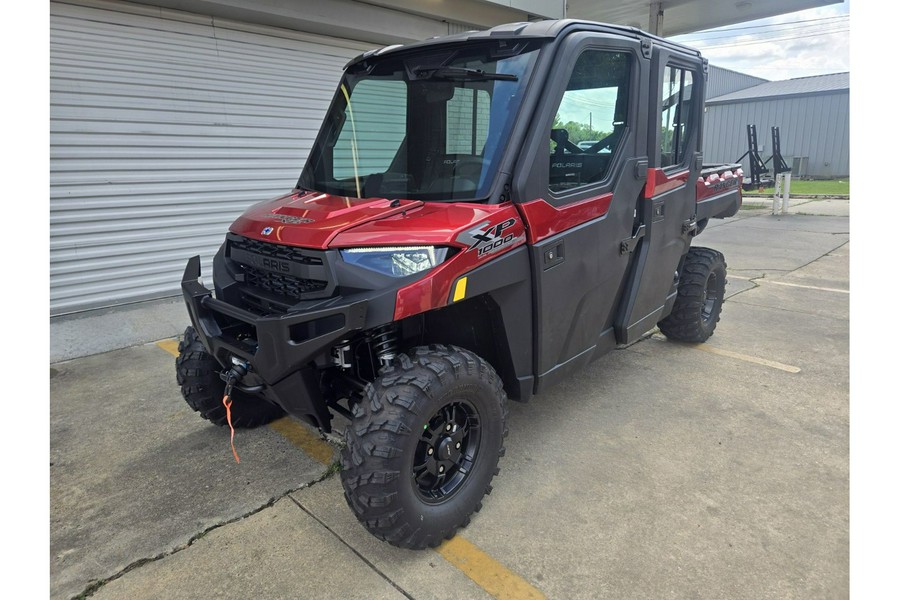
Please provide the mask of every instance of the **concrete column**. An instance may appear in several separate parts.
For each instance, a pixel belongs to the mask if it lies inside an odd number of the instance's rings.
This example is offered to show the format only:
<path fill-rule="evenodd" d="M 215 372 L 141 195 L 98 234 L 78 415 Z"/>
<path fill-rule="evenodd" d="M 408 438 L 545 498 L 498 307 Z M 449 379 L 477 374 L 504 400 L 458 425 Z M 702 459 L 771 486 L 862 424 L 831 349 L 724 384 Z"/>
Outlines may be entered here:
<path fill-rule="evenodd" d="M 663 2 L 650 2 L 649 28 L 649 32 L 655 35 L 663 36 L 663 23 L 664 17 Z"/>

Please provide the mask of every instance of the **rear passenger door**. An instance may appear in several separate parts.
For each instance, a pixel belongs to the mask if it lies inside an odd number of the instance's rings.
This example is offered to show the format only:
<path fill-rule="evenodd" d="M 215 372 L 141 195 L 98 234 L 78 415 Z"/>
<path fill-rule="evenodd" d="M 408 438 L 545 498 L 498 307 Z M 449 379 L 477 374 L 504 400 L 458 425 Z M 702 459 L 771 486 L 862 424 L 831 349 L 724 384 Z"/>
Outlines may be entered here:
<path fill-rule="evenodd" d="M 640 41 L 581 32 L 567 36 L 554 63 L 559 66 L 550 74 L 515 184 L 520 211 L 527 225 L 535 293 L 535 373 L 538 378 L 538 389 L 616 345 L 613 324 L 618 299 L 630 260 L 620 249 L 622 241 L 632 236 L 635 205 L 644 183 L 646 160 L 646 128 L 641 116 L 645 112 L 648 64 L 642 53 Z"/>
<path fill-rule="evenodd" d="M 696 198 L 695 183 L 702 168 L 702 156 L 699 152 L 704 85 L 703 63 L 698 58 L 672 52 L 664 46 L 654 45 L 649 117 L 651 121 L 648 136 L 650 159 L 647 181 L 637 214 L 643 230 L 643 239 L 634 249 L 634 267 L 630 276 L 629 289 L 623 304 L 622 318 L 617 324 L 620 342 L 630 343 L 655 326 L 675 300 L 678 266 L 690 243 L 689 230 L 696 213 Z"/>

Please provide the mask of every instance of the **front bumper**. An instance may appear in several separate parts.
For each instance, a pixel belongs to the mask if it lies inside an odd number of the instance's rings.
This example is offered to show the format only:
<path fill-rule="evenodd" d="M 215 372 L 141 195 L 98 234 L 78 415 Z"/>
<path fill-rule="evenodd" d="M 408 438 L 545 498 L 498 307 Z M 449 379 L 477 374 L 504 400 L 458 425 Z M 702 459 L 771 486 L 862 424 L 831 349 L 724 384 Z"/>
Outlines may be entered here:
<path fill-rule="evenodd" d="M 350 301 L 338 298 L 331 302 L 315 303 L 319 308 L 282 315 L 262 317 L 212 297 L 212 292 L 200 283 L 200 257 L 196 256 L 189 260 L 182 279 L 182 290 L 192 323 L 205 347 L 224 368 L 231 365 L 234 356 L 250 364 L 250 371 L 241 383 L 240 387 L 279 405 L 289 413 L 329 432 L 330 415 L 320 389 L 314 361 L 339 341 L 365 328 L 369 301 L 365 299 Z"/>

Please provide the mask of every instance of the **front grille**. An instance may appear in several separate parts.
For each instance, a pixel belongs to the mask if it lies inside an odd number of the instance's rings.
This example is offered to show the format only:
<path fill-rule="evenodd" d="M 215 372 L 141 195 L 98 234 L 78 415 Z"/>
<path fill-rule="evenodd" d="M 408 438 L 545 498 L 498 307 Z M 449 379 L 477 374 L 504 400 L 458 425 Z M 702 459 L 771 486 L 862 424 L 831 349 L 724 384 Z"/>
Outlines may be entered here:
<path fill-rule="evenodd" d="M 229 235 L 228 237 L 230 248 L 238 249 L 257 254 L 289 261 L 300 264 L 315 265 L 322 265 L 323 261 L 321 258 L 309 255 L 309 251 L 304 251 L 294 247 L 259 241 L 235 235 Z"/>
<path fill-rule="evenodd" d="M 287 296 L 299 299 L 302 294 L 308 294 L 324 290 L 327 286 L 327 282 L 319 280 L 298 278 L 288 275 L 266 271 L 245 265 L 243 269 L 245 274 L 245 282 L 249 285 L 254 286 L 275 294 Z"/>
<path fill-rule="evenodd" d="M 302 300 L 326 298 L 333 294 L 335 287 L 331 282 L 324 252 L 299 248 L 254 240 L 233 234 L 228 234 L 228 256 L 232 261 L 238 275 L 237 281 L 242 282 L 240 297 L 245 308 L 261 313 L 284 312 L 291 306 Z"/>

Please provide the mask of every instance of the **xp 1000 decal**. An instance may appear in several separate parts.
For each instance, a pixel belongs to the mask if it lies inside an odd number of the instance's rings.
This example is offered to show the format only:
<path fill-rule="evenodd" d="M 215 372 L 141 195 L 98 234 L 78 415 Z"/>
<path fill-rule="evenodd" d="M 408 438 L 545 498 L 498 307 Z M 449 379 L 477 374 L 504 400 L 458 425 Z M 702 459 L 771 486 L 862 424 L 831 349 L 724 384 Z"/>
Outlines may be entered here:
<path fill-rule="evenodd" d="M 457 241 L 468 245 L 468 251 L 476 251 L 479 258 L 495 252 L 503 248 L 511 246 L 524 238 L 523 232 L 515 227 L 519 219 L 515 218 L 509 218 L 501 222 L 493 225 L 489 222 L 482 223 L 458 236 Z"/>

